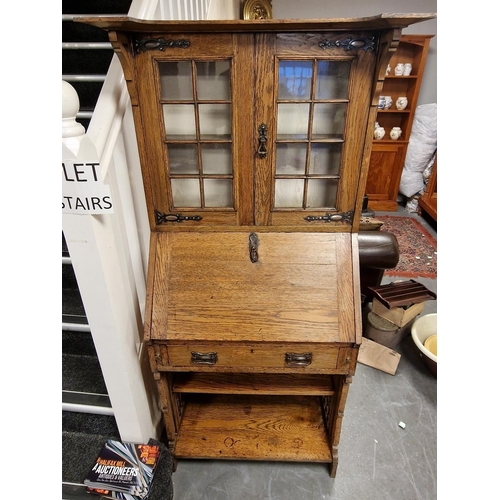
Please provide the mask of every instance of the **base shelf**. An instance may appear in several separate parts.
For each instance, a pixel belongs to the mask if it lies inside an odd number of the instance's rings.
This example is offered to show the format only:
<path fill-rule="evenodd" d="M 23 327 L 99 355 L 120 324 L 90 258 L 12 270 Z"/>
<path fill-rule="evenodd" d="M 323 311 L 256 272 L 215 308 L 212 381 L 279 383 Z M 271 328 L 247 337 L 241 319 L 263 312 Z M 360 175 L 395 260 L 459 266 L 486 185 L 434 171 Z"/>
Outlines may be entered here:
<path fill-rule="evenodd" d="M 302 396 L 283 396 L 277 397 L 265 396 L 204 394 L 187 394 L 179 435 L 175 449 L 175 458 L 216 459 L 235 459 L 254 460 L 332 462 L 332 450 L 329 444 L 323 416 L 320 397 Z"/>

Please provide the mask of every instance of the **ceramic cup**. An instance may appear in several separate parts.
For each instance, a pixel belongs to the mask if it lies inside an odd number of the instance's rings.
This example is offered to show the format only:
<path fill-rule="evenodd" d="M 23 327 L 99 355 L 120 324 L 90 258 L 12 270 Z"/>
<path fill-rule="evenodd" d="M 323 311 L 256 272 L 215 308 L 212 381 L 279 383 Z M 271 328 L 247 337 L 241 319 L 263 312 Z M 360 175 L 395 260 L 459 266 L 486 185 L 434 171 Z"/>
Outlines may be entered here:
<path fill-rule="evenodd" d="M 383 127 L 379 127 L 375 129 L 374 134 L 374 139 L 379 140 L 380 140 L 384 137 L 385 133 L 385 129 Z"/>
<path fill-rule="evenodd" d="M 407 97 L 403 96 L 401 96 L 397 98 L 396 103 L 396 108 L 399 110 L 403 110 L 407 107 L 408 103 L 408 101 Z"/>
<path fill-rule="evenodd" d="M 384 109 L 388 109 L 392 106 L 393 102 L 393 100 L 391 96 L 384 96 L 385 100 Z"/>
<path fill-rule="evenodd" d="M 402 131 L 400 127 L 393 127 L 390 132 L 390 135 L 391 139 L 395 140 L 399 139 L 402 134 Z"/>
<path fill-rule="evenodd" d="M 394 73 L 397 76 L 402 76 L 404 73 L 404 64 L 402 63 L 398 63 L 395 68 Z"/>
<path fill-rule="evenodd" d="M 385 105 L 385 97 L 383 96 L 379 96 L 378 110 L 379 109 L 384 109 Z"/>
<path fill-rule="evenodd" d="M 404 64 L 404 68 L 403 75 L 405 76 L 409 76 L 411 74 L 412 68 L 412 64 L 410 63 L 406 63 Z"/>

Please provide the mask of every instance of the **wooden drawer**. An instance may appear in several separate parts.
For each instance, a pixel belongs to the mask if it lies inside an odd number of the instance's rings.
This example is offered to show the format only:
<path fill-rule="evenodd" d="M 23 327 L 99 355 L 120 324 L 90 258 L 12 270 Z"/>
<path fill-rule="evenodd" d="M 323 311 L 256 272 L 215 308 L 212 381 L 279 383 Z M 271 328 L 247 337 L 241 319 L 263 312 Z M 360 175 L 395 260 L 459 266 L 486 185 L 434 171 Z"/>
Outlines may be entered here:
<path fill-rule="evenodd" d="M 341 346 L 330 344 L 315 344 L 301 343 L 287 344 L 253 343 L 231 343 L 221 342 L 212 343 L 155 344 L 150 347 L 151 362 L 157 371 L 192 371 L 290 373 L 297 372 L 320 373 L 351 373 L 355 366 L 357 354 L 357 348 L 349 346 Z"/>

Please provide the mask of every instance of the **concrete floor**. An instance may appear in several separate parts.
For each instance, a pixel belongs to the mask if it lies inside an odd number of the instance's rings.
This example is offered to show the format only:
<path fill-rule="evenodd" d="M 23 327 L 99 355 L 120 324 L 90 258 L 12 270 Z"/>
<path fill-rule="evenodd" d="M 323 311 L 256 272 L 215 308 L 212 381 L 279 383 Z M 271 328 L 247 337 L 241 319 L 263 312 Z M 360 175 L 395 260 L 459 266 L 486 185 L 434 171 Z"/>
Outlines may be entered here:
<path fill-rule="evenodd" d="M 327 466 L 323 464 L 222 461 L 181 460 L 173 476 L 174 500 L 245 500 L 249 499 L 286 500 L 328 499 L 333 500 L 432 500 L 437 497 L 437 381 L 424 365 L 410 337 L 406 337 L 395 349 L 402 355 L 396 374 L 393 376 L 359 363 L 350 389 L 343 421 L 339 450 L 339 464 L 336 479 L 330 479 Z M 437 301 L 428 301 L 422 315 L 437 311 Z M 417 279 L 431 290 L 436 291 L 437 281 L 430 279 Z M 376 215 L 400 215 L 416 217 L 400 208 L 399 212 L 383 213 L 378 211 Z M 435 237 L 437 232 L 420 217 L 420 221 Z M 398 279 L 398 277 L 384 278 L 384 283 Z M 400 421 L 407 425 L 404 429 L 399 426 Z"/>

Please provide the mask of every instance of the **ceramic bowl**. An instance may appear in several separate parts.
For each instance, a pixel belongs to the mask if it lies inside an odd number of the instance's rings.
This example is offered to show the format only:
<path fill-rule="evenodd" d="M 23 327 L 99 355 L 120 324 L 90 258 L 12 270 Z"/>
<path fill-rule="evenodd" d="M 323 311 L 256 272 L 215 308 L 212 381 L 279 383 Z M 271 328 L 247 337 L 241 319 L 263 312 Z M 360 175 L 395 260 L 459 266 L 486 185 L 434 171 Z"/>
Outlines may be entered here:
<path fill-rule="evenodd" d="M 424 346 L 424 344 L 428 338 L 434 335 L 437 335 L 437 313 L 433 313 L 422 316 L 416 319 L 411 328 L 411 335 L 416 347 L 420 350 L 420 355 L 424 363 L 434 376 L 437 377 L 437 356 Z M 437 345 L 437 336 L 436 339 L 436 347 Z M 437 347 L 436 348 L 436 354 L 437 352 Z"/>

